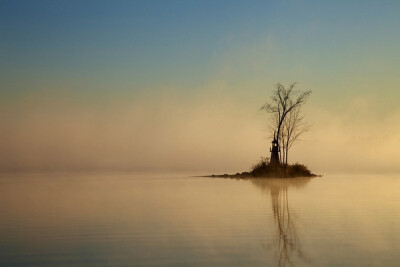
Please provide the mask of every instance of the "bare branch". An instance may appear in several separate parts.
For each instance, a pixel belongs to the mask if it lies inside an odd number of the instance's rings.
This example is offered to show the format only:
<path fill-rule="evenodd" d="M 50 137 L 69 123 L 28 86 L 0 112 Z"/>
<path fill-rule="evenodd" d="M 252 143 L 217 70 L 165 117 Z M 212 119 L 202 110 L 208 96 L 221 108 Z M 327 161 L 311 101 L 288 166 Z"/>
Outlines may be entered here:
<path fill-rule="evenodd" d="M 271 101 L 264 104 L 261 108 L 272 115 L 270 130 L 272 132 L 276 132 L 277 141 L 283 155 L 285 164 L 287 163 L 288 151 L 293 144 L 303 133 L 309 131 L 310 125 L 304 122 L 304 116 L 301 112 L 301 108 L 306 102 L 312 91 L 306 91 L 302 92 L 294 89 L 298 83 L 292 83 L 286 88 L 281 83 L 277 83 L 271 97 Z"/>

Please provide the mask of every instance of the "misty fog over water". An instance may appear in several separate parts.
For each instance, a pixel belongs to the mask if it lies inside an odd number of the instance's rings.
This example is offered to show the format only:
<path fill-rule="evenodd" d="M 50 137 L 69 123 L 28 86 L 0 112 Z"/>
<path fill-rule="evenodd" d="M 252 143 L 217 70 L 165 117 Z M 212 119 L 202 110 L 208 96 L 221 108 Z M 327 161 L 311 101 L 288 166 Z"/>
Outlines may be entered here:
<path fill-rule="evenodd" d="M 398 252 L 400 248 L 400 197 L 398 193 L 400 177 L 391 175 L 333 175 L 315 178 L 239 180 L 233 179 L 190 177 L 186 175 L 168 174 L 101 173 L 83 174 L 37 174 L 4 175 L 0 177 L 0 210 L 2 217 L 0 224 L 0 265 L 9 266 L 127 266 L 155 265 L 160 266 L 182 265 L 187 266 L 266 266 L 330 266 L 334 265 L 349 266 L 381 265 L 394 267 L 400 259 Z"/>

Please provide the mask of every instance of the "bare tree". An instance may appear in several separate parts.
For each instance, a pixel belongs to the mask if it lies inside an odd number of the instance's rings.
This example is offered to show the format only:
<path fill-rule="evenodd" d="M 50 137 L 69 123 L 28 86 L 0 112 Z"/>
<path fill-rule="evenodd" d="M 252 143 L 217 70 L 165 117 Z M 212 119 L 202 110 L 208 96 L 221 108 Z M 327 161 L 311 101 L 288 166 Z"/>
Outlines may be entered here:
<path fill-rule="evenodd" d="M 288 154 L 289 150 L 295 142 L 295 141 L 299 140 L 299 137 L 310 129 L 311 125 L 304 120 L 304 116 L 301 112 L 301 108 L 297 107 L 290 112 L 287 116 L 283 123 L 281 134 L 282 145 L 281 146 L 281 150 L 283 150 L 283 155 L 282 162 L 287 165 L 288 163 Z"/>
<path fill-rule="evenodd" d="M 293 142 L 299 137 L 293 138 L 296 134 L 294 130 L 296 127 L 298 128 L 299 123 L 287 123 L 287 116 L 297 109 L 299 113 L 301 108 L 302 107 L 311 93 L 311 91 L 306 91 L 302 92 L 295 89 L 296 83 L 291 83 L 287 89 L 282 84 L 278 83 L 271 97 L 271 101 L 264 104 L 261 109 L 266 111 L 272 114 L 272 123 L 278 144 L 280 147 L 280 155 L 281 161 L 287 162 L 287 153 Z M 291 127 L 288 127 L 289 131 L 282 131 L 283 128 L 285 128 L 285 122 L 287 126 L 291 125 Z M 291 140 L 291 142 L 284 142 L 286 140 Z M 290 134 L 290 138 L 288 138 L 288 132 Z"/>

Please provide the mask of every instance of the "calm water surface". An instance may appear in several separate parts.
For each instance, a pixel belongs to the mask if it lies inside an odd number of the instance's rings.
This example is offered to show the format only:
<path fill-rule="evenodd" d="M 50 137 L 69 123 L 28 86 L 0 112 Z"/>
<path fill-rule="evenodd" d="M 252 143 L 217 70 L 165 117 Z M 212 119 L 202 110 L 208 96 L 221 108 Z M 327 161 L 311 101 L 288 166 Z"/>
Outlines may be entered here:
<path fill-rule="evenodd" d="M 400 175 L 330 175 L 320 178 L 307 179 L 263 180 L 247 180 L 200 178 L 177 175 L 99 174 L 21 174 L 17 175 L 0 175 L 0 266 L 291 266 L 400 266 Z"/>

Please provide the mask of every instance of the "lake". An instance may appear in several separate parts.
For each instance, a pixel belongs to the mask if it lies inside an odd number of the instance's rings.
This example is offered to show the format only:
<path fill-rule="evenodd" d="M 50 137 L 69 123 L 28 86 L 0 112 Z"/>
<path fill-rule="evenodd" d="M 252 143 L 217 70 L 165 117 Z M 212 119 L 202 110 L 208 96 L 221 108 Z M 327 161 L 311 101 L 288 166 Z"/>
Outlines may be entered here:
<path fill-rule="evenodd" d="M 7 266 L 337 266 L 400 266 L 400 175 L 327 175 L 315 178 L 239 180 L 233 179 L 193 177 L 179 174 L 90 173 L 86 174 L 2 174 L 0 178 L 0 266 Z"/>

